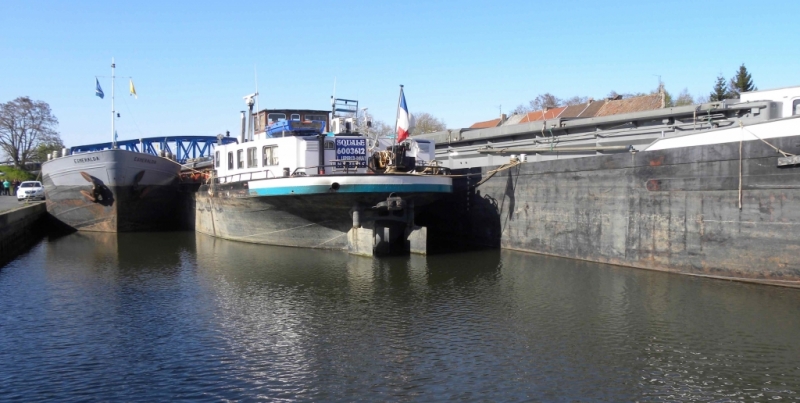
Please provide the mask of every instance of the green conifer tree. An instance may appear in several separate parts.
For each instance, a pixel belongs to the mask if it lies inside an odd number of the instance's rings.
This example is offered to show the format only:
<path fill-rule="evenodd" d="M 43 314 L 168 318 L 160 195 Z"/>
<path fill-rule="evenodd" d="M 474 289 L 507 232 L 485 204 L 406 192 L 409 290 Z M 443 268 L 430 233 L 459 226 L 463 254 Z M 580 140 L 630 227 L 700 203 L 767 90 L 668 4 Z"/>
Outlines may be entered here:
<path fill-rule="evenodd" d="M 709 98 L 710 102 L 720 101 L 724 99 L 731 98 L 730 94 L 727 87 L 725 78 L 722 75 L 718 76 L 712 92 L 710 93 Z"/>
<path fill-rule="evenodd" d="M 743 63 L 730 81 L 729 86 L 729 92 L 731 98 L 739 98 L 741 93 L 744 92 L 753 91 L 757 89 L 753 84 L 752 78 L 750 74 Z"/>

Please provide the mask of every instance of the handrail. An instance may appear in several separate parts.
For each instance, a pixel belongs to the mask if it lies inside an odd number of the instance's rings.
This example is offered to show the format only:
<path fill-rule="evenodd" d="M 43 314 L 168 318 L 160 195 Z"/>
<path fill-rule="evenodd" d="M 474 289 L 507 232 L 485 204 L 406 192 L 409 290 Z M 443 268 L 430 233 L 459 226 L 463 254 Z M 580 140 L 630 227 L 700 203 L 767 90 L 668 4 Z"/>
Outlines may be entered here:
<path fill-rule="evenodd" d="M 243 181 L 243 175 L 247 175 L 247 180 L 253 180 L 253 176 L 262 173 L 264 174 L 264 179 L 276 179 L 284 177 L 282 176 L 278 176 L 271 170 L 265 170 L 261 171 L 256 171 L 233 174 L 214 178 L 214 183 L 230 183 Z M 320 165 L 296 168 L 290 175 L 290 177 L 305 175 L 305 172 L 297 172 L 303 170 L 313 169 L 317 172 L 321 167 L 330 168 L 336 168 L 336 164 L 329 164 L 325 165 Z M 358 161 L 348 160 L 343 160 L 345 167 L 344 174 L 352 174 L 357 173 L 358 166 L 357 165 Z M 333 162 L 337 162 L 339 160 L 332 160 Z M 237 180 L 233 180 L 233 178 L 237 178 Z"/>

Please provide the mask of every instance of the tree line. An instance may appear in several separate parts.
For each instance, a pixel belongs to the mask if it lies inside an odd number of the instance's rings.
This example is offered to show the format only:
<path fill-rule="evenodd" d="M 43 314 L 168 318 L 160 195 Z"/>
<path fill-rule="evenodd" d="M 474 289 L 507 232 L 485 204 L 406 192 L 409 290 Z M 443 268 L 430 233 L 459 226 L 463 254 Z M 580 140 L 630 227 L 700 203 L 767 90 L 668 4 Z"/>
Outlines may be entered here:
<path fill-rule="evenodd" d="M 611 90 L 605 98 L 614 99 L 618 97 L 625 98 L 655 94 L 663 90 L 665 95 L 665 107 L 670 107 L 690 105 L 700 103 L 719 101 L 725 99 L 732 99 L 739 98 L 742 92 L 757 90 L 750 74 L 743 63 L 730 80 L 726 80 L 722 74 L 718 76 L 710 94 L 693 97 L 685 87 L 677 96 L 662 88 L 657 88 L 647 93 L 640 92 L 634 93 L 620 93 Z M 583 96 L 575 96 L 568 98 L 560 98 L 548 92 L 537 96 L 527 104 L 520 104 L 509 113 L 514 114 L 522 114 L 545 109 L 588 103 L 589 97 Z"/>

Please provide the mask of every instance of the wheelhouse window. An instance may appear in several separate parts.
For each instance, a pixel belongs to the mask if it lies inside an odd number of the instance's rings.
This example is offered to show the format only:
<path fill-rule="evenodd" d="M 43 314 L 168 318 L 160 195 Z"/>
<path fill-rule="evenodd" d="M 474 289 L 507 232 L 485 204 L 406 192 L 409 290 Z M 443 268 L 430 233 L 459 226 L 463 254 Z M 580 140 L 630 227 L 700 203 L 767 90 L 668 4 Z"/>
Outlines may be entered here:
<path fill-rule="evenodd" d="M 251 147 L 247 149 L 247 167 L 249 168 L 256 167 L 258 166 L 257 159 L 257 148 L 255 147 Z"/>
<path fill-rule="evenodd" d="M 228 169 L 231 170 L 235 167 L 234 166 L 233 152 L 228 152 Z"/>
<path fill-rule="evenodd" d="M 278 146 L 264 146 L 262 150 L 262 154 L 263 166 L 273 166 L 279 164 L 278 155 Z"/>
<path fill-rule="evenodd" d="M 793 115 L 800 115 L 800 99 L 798 99 L 793 101 Z"/>
<path fill-rule="evenodd" d="M 279 121 L 286 120 L 286 114 L 282 113 L 269 113 L 268 116 L 268 120 L 269 124 L 275 123 Z"/>
<path fill-rule="evenodd" d="M 326 121 L 328 116 L 322 115 L 307 114 L 306 116 L 305 114 L 305 120 L 324 121 Z"/>
<path fill-rule="evenodd" d="M 243 150 L 239 149 L 241 150 L 237 150 L 237 169 L 243 169 L 244 167 L 244 159 Z"/>
<path fill-rule="evenodd" d="M 217 151 L 215 153 L 215 167 L 218 168 L 220 167 L 220 153 L 221 152 Z"/>
<path fill-rule="evenodd" d="M 290 120 L 295 121 L 299 121 L 300 119 L 300 114 L 291 114 L 290 119 Z"/>

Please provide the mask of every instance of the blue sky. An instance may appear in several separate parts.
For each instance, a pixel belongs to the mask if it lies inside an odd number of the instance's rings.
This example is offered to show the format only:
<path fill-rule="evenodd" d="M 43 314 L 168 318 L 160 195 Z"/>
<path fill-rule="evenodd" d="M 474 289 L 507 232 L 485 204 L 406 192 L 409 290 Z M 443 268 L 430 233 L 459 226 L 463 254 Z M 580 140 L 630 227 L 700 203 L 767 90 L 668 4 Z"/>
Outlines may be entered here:
<path fill-rule="evenodd" d="M 800 2 L 706 1 L 584 1 L 405 1 L 401 2 L 317 1 L 271 1 L 223 5 L 219 2 L 19 1 L 0 1 L 0 103 L 23 95 L 48 102 L 59 120 L 62 139 L 69 146 L 110 140 L 110 78 L 99 78 L 107 97 L 103 101 L 94 96 L 95 76 L 110 76 L 110 58 L 116 58 L 118 77 L 132 76 L 140 99 L 136 100 L 127 95 L 127 79 L 117 79 L 117 126 L 120 139 L 168 135 L 212 135 L 229 130 L 236 133 L 245 95 L 255 91 L 254 69 L 257 65 L 261 108 L 295 108 L 326 109 L 336 81 L 336 96 L 357 100 L 377 118 L 393 125 L 399 84 L 404 84 L 410 112 L 429 112 L 455 128 L 498 117 L 500 105 L 505 113 L 547 91 L 563 98 L 579 95 L 600 98 L 611 92 L 647 92 L 657 87 L 659 74 L 669 91 L 676 94 L 686 87 L 693 96 L 709 93 L 718 74 L 728 77 L 744 62 L 759 89 L 800 85 L 800 22 Z"/>

